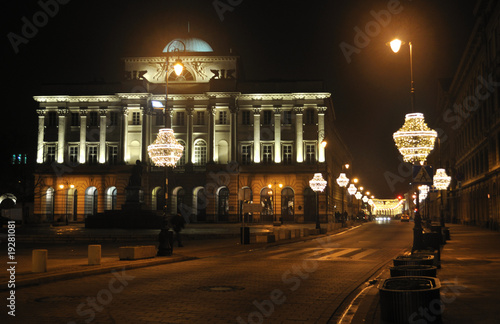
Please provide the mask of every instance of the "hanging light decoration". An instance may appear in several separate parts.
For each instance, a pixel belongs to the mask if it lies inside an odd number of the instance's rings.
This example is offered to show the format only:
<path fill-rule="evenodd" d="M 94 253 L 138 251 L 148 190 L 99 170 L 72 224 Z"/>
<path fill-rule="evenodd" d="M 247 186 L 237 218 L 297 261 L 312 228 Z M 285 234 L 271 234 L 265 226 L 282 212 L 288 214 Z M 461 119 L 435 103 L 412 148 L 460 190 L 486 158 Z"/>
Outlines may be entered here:
<path fill-rule="evenodd" d="M 423 164 L 427 157 L 434 147 L 435 140 L 437 136 L 437 132 L 428 127 L 424 120 L 424 115 L 421 113 L 410 113 L 405 116 L 405 122 L 401 129 L 393 134 L 393 138 L 398 149 L 403 156 L 403 161 L 412 163 L 417 162 Z"/>
<path fill-rule="evenodd" d="M 351 184 L 347 190 L 350 195 L 354 195 L 356 193 L 357 189 L 354 184 Z"/>
<path fill-rule="evenodd" d="M 365 203 L 367 203 L 369 199 L 366 195 L 364 197 L 363 195 L 362 201 Z"/>
<path fill-rule="evenodd" d="M 355 195 L 356 199 L 359 200 L 363 197 L 362 196 L 361 192 L 358 191 Z"/>
<path fill-rule="evenodd" d="M 166 129 L 160 129 L 158 135 L 156 139 L 152 144 L 148 146 L 148 153 L 151 159 L 156 166 L 167 166 L 174 167 L 178 161 L 182 156 L 184 148 L 175 138 L 173 130 L 165 128 Z"/>
<path fill-rule="evenodd" d="M 425 185 L 420 185 L 422 186 L 418 186 L 419 192 L 419 201 L 421 202 L 425 200 L 427 198 L 429 190 L 430 190 L 429 186 Z"/>
<path fill-rule="evenodd" d="M 321 173 L 315 173 L 313 179 L 312 178 L 309 182 L 309 184 L 312 190 L 316 192 L 319 191 L 323 192 L 323 191 L 327 184 L 327 181 L 323 178 Z"/>
<path fill-rule="evenodd" d="M 434 182 L 433 183 L 436 189 L 439 190 L 446 190 L 448 187 L 451 181 L 451 176 L 447 176 L 445 169 L 441 168 L 440 168 L 436 170 L 436 174 L 433 178 Z"/>
<path fill-rule="evenodd" d="M 345 173 L 340 173 L 340 175 L 336 180 L 339 186 L 342 187 L 346 187 L 349 182 L 349 179 L 347 178 Z"/>

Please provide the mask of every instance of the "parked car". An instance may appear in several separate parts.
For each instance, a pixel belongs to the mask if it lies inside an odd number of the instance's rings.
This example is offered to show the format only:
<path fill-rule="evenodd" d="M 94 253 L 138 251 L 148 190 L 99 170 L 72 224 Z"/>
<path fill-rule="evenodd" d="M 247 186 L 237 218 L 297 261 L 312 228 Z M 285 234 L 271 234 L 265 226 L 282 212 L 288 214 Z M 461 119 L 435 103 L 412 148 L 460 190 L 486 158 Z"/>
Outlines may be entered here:
<path fill-rule="evenodd" d="M 410 219 L 409 215 L 405 214 L 401 215 L 401 222 L 409 222 L 410 220 Z"/>

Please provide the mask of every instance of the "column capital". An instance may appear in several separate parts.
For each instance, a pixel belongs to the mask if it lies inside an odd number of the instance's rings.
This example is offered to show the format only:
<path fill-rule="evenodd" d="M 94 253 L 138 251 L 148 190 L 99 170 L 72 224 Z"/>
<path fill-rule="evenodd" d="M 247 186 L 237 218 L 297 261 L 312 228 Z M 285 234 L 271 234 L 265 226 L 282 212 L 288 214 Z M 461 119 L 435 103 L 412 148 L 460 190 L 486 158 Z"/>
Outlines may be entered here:
<path fill-rule="evenodd" d="M 209 105 L 207 108 L 208 112 L 213 116 L 215 116 L 216 112 L 216 108 L 215 105 Z"/>
<path fill-rule="evenodd" d="M 230 112 L 233 114 L 238 113 L 239 109 L 239 107 L 237 105 L 233 104 L 232 103 L 229 107 Z"/>
<path fill-rule="evenodd" d="M 280 105 L 274 105 L 274 114 L 281 114 L 282 110 L 282 106 Z"/>
<path fill-rule="evenodd" d="M 107 110 L 103 108 L 100 108 L 99 111 L 99 113 L 101 117 L 105 117 L 107 113 Z"/>
<path fill-rule="evenodd" d="M 128 115 L 129 111 L 127 107 L 123 107 L 123 113 L 126 117 Z"/>
<path fill-rule="evenodd" d="M 87 109 L 80 109 L 79 112 L 80 116 L 85 117 L 86 117 L 87 113 L 88 113 Z"/>
<path fill-rule="evenodd" d="M 294 110 L 295 114 L 303 114 L 304 108 L 301 104 L 300 106 L 294 106 L 293 108 L 293 112 Z"/>
<path fill-rule="evenodd" d="M 254 105 L 253 107 L 254 115 L 260 115 L 261 109 L 261 105 Z"/>
<path fill-rule="evenodd" d="M 317 106 L 317 110 L 319 114 L 324 114 L 326 112 L 327 108 L 326 106 Z"/>
<path fill-rule="evenodd" d="M 194 111 L 194 107 L 192 106 L 186 106 L 186 108 L 185 109 L 188 116 L 193 116 Z"/>
<path fill-rule="evenodd" d="M 57 111 L 59 116 L 63 117 L 67 115 L 68 113 L 68 109 L 64 108 L 58 108 L 58 110 Z"/>
<path fill-rule="evenodd" d="M 45 116 L 47 111 L 45 110 L 47 109 L 37 109 L 37 112 L 38 116 L 43 117 Z"/>

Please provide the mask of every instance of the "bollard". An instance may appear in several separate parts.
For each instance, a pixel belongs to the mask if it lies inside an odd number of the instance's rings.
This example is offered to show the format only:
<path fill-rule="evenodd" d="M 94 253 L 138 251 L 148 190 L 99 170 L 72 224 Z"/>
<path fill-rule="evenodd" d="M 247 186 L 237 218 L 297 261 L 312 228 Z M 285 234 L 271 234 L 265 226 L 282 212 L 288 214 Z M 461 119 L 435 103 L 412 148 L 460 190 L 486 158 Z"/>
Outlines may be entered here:
<path fill-rule="evenodd" d="M 101 263 L 101 245 L 88 245 L 88 265 L 100 265 Z"/>
<path fill-rule="evenodd" d="M 45 249 L 36 249 L 32 251 L 32 272 L 36 273 L 43 272 L 47 272 L 47 265 L 48 251 Z"/>

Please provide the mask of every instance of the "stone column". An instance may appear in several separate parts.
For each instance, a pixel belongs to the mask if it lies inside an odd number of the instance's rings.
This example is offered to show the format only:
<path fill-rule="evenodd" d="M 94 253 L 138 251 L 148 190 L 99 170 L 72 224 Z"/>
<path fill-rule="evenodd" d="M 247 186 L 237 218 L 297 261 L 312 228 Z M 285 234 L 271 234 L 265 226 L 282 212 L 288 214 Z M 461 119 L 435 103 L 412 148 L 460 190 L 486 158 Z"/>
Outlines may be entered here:
<path fill-rule="evenodd" d="M 303 142 L 303 107 L 301 106 L 294 106 L 294 111 L 296 115 L 296 153 L 297 151 L 296 160 L 297 162 L 301 163 L 304 161 Z"/>
<path fill-rule="evenodd" d="M 275 154 L 274 161 L 276 163 L 281 163 L 281 107 L 282 106 L 278 105 L 274 107 L 274 156 Z"/>
<path fill-rule="evenodd" d="M 64 163 L 65 142 L 66 124 L 66 116 L 68 112 L 68 110 L 64 108 L 62 109 L 58 109 L 58 138 L 57 159 L 57 163 Z"/>
<path fill-rule="evenodd" d="M 80 155 L 79 162 L 83 165 L 86 161 L 86 144 L 87 124 L 87 110 L 85 109 L 81 109 L 80 112 Z"/>
<path fill-rule="evenodd" d="M 106 109 L 99 109 L 100 117 L 100 124 L 99 126 L 100 130 L 99 141 L 100 142 L 99 147 L 99 163 L 103 164 L 104 163 L 106 162 L 106 132 L 107 128 L 106 121 Z"/>
<path fill-rule="evenodd" d="M 228 156 L 229 158 L 229 162 L 232 161 L 236 161 L 237 159 L 237 125 L 238 107 L 234 104 L 233 103 L 230 107 L 231 118 L 230 121 L 230 138 L 229 149 L 230 151 Z"/>
<path fill-rule="evenodd" d="M 317 107 L 318 115 L 318 161 L 321 162 L 325 162 L 325 149 L 322 144 L 321 144 L 325 137 L 324 118 L 325 113 L 327 108 L 323 106 L 319 107 Z"/>
<path fill-rule="evenodd" d="M 254 106 L 254 116 L 253 120 L 254 128 L 254 153 L 253 151 L 254 157 L 254 162 L 256 163 L 260 163 L 260 113 L 261 109 L 260 106 Z"/>
<path fill-rule="evenodd" d="M 207 162 L 212 163 L 214 162 L 214 157 L 215 149 L 214 151 L 215 133 L 215 119 L 216 109 L 214 105 L 210 105 L 208 109 L 209 109 L 209 128 L 208 126 L 209 131 L 209 135 L 208 152 L 207 151 L 209 161 Z"/>
<path fill-rule="evenodd" d="M 123 161 L 127 163 L 127 161 L 128 163 L 130 158 L 128 150 L 128 111 L 127 107 L 124 107 L 123 110 Z"/>
<path fill-rule="evenodd" d="M 44 109 L 37 109 L 38 117 L 38 134 L 37 155 L 37 163 L 43 163 L 44 161 L 44 138 L 45 120 L 45 116 L 46 110 Z"/>
<path fill-rule="evenodd" d="M 193 119 L 194 109 L 192 106 L 188 106 L 187 108 L 186 106 L 187 121 L 187 125 L 186 131 L 187 131 L 185 152 L 186 162 L 187 163 L 192 163 L 193 150 Z"/>

